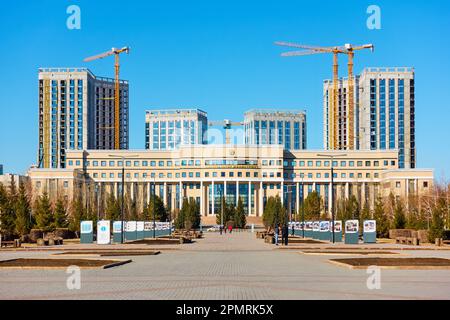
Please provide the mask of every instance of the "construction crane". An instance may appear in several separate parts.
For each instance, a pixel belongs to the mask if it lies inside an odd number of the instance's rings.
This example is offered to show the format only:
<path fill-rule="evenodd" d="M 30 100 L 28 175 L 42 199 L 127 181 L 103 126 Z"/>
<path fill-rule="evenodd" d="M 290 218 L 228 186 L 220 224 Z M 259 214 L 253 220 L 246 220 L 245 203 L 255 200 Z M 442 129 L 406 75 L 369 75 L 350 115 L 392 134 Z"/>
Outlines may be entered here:
<path fill-rule="evenodd" d="M 84 59 L 84 62 L 88 62 L 96 60 L 101 59 L 114 55 L 115 57 L 115 94 L 114 99 L 115 103 L 114 124 L 114 149 L 120 150 L 120 105 L 120 54 L 124 53 L 129 54 L 131 48 L 125 47 L 121 49 L 113 48 L 109 51 L 101 54 Z"/>
<path fill-rule="evenodd" d="M 244 123 L 242 122 L 235 122 L 225 119 L 227 120 L 219 121 L 212 121 L 208 123 L 208 127 L 222 126 L 225 131 L 226 135 L 226 145 L 230 145 L 231 143 L 231 138 L 230 131 L 232 128 L 233 127 L 240 127 L 244 125 Z"/>
<path fill-rule="evenodd" d="M 338 89 L 339 73 L 338 54 L 344 54 L 348 55 L 348 107 L 348 121 L 349 141 L 348 145 L 340 146 L 339 147 L 344 149 L 355 150 L 354 139 L 354 74 L 353 70 L 354 66 L 354 57 L 355 51 L 369 49 L 374 52 L 374 44 L 369 44 L 358 46 L 354 46 L 350 44 L 345 44 L 344 46 L 328 47 L 322 47 L 298 44 L 289 42 L 277 42 L 274 44 L 285 47 L 299 48 L 304 50 L 284 53 L 282 55 L 283 57 L 302 56 L 325 53 L 333 53 L 333 82 L 331 112 L 329 110 L 329 127 L 332 127 L 329 131 L 329 149 L 338 149 Z"/>

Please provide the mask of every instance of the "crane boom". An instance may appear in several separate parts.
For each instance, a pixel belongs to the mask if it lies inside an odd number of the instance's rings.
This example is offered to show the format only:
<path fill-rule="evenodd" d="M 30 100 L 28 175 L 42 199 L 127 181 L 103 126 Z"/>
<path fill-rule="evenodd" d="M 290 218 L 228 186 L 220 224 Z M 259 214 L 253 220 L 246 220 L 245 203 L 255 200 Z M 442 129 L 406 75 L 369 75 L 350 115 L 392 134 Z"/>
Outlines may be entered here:
<path fill-rule="evenodd" d="M 289 42 L 275 42 L 276 45 L 285 47 L 306 49 L 303 51 L 294 51 L 281 54 L 283 57 L 304 56 L 322 53 L 333 53 L 333 80 L 332 89 L 328 90 L 331 94 L 330 102 L 330 110 L 328 113 L 329 132 L 328 143 L 328 148 L 333 150 L 340 149 L 348 149 L 355 150 L 354 123 L 354 76 L 353 72 L 354 64 L 354 57 L 355 51 L 369 49 L 374 52 L 374 44 L 369 44 L 354 46 L 350 44 L 346 44 L 343 46 L 325 47 L 306 45 Z M 339 77 L 338 73 L 339 69 L 338 58 L 339 53 L 348 55 L 348 102 L 347 119 L 343 119 L 348 126 L 347 131 L 349 134 L 348 140 L 344 139 L 338 139 L 339 135 L 339 124 L 338 109 L 339 91 L 338 87 Z"/>
<path fill-rule="evenodd" d="M 121 145 L 120 128 L 120 54 L 125 53 L 129 54 L 131 48 L 127 47 L 124 47 L 120 49 L 113 48 L 109 51 L 84 59 L 85 62 L 88 62 L 105 58 L 114 55 L 115 57 L 115 92 L 114 99 L 115 103 L 114 124 L 114 133 L 115 131 L 114 140 L 114 149 L 119 150 Z"/>

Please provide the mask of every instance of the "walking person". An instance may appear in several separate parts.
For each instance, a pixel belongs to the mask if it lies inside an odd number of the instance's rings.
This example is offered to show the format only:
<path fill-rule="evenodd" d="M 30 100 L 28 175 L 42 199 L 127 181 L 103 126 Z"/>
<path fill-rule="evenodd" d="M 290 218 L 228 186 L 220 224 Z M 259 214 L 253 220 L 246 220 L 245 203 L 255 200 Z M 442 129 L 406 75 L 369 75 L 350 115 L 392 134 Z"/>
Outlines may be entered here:
<path fill-rule="evenodd" d="M 275 243 L 278 247 L 278 241 L 279 231 L 279 227 L 277 224 L 275 227 Z"/>

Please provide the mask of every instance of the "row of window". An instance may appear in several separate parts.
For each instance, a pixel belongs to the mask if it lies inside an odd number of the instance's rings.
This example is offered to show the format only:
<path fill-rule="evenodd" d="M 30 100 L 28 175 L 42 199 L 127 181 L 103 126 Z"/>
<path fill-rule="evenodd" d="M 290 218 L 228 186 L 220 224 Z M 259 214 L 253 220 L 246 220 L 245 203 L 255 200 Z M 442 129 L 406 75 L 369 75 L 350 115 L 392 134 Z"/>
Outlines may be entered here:
<path fill-rule="evenodd" d="M 126 173 L 126 178 L 133 178 L 137 179 L 141 178 L 155 178 L 157 177 L 161 179 L 168 178 L 170 179 L 174 178 L 201 178 L 201 172 L 183 172 L 181 173 L 167 173 L 167 177 L 164 173 L 155 174 L 157 173 Z M 306 174 L 302 173 L 284 173 L 282 178 L 287 179 L 303 178 L 310 179 L 323 179 L 321 178 L 330 179 L 330 173 L 315 173 L 317 174 L 310 173 Z M 205 172 L 204 177 L 207 178 L 211 177 L 216 178 L 220 177 L 223 178 L 232 178 L 236 177 L 241 178 L 244 176 L 243 172 L 219 172 Z M 339 174 L 334 172 L 334 178 L 340 178 L 344 179 L 349 178 L 353 179 L 356 178 L 361 179 L 364 177 L 369 179 L 373 177 L 371 173 L 362 174 L 364 173 L 343 173 Z M 106 179 L 122 178 L 122 173 L 93 173 L 93 177 Z M 281 178 L 282 174 L 279 172 L 263 172 L 262 177 L 265 178 Z M 252 177 L 252 172 L 245 172 L 245 177 L 248 178 Z M 257 172 L 253 172 L 253 178 L 259 178 L 259 173 Z M 374 173 L 373 178 L 379 178 L 379 173 Z"/>
<path fill-rule="evenodd" d="M 294 161 L 270 160 L 262 160 L 262 166 L 271 166 L 298 167 L 330 167 L 330 165 L 343 168 L 348 167 L 379 167 L 381 162 L 377 160 L 373 161 Z M 190 160 L 164 161 L 160 161 L 124 161 L 86 161 L 86 165 L 96 167 L 121 167 L 125 165 L 125 167 L 172 167 L 187 166 L 191 167 L 196 166 L 202 166 L 202 160 Z M 233 165 L 258 165 L 258 160 L 205 160 L 205 165 L 208 166 Z M 396 161 L 394 160 L 389 161 L 384 159 L 383 164 L 385 166 L 396 166 Z M 74 160 L 69 160 L 69 166 L 73 166 Z M 80 160 L 75 161 L 76 166 L 80 166 Z"/>

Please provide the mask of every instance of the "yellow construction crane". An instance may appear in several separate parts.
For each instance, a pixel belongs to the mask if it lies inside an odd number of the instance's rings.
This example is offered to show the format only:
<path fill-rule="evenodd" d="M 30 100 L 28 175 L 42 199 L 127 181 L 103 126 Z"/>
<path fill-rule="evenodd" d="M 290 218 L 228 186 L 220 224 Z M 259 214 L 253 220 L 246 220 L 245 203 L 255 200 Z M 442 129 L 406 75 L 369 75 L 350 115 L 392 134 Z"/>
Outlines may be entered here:
<path fill-rule="evenodd" d="M 284 53 L 281 55 L 285 57 L 298 56 L 303 56 L 324 53 L 333 53 L 333 84 L 331 104 L 331 111 L 329 111 L 329 148 L 334 150 L 339 149 L 355 150 L 354 139 L 354 75 L 353 71 L 354 63 L 353 63 L 355 51 L 367 49 L 374 51 L 374 44 L 369 44 L 358 46 L 354 46 L 350 44 L 345 44 L 344 46 L 330 47 L 322 47 L 298 44 L 289 42 L 275 42 L 276 45 L 287 47 L 305 49 L 303 50 Z M 338 146 L 338 86 L 339 76 L 338 71 L 339 67 L 338 62 L 338 54 L 344 54 L 348 55 L 348 85 L 349 89 L 348 96 L 348 121 L 349 141 L 348 145 Z"/>
<path fill-rule="evenodd" d="M 116 150 L 120 150 L 120 89 L 120 54 L 124 53 L 129 54 L 131 48 L 125 47 L 121 49 L 113 48 L 109 51 L 101 54 L 84 59 L 84 62 L 88 62 L 96 60 L 105 58 L 110 56 L 115 55 L 115 94 L 114 99 L 115 103 L 114 124 L 114 146 Z"/>
<path fill-rule="evenodd" d="M 225 131 L 226 135 L 226 145 L 230 145 L 231 143 L 231 138 L 230 131 L 232 128 L 233 127 L 239 127 L 244 125 L 244 123 L 240 122 L 233 122 L 230 120 L 225 120 L 221 121 L 212 121 L 208 123 L 208 127 L 222 126 Z"/>

